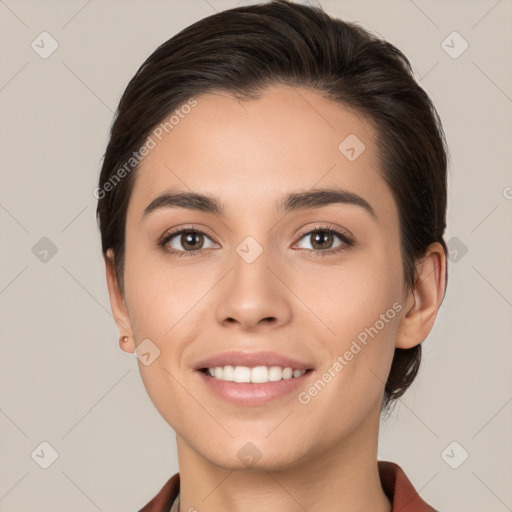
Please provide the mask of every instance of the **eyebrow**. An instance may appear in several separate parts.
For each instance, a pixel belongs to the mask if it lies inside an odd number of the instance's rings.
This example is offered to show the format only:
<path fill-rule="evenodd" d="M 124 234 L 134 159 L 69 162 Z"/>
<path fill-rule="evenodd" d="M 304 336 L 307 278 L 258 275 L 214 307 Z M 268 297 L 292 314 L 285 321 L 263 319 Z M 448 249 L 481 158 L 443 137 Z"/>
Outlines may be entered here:
<path fill-rule="evenodd" d="M 294 211 L 314 209 L 338 203 L 358 206 L 365 210 L 377 221 L 377 216 L 371 205 L 363 198 L 352 192 L 338 188 L 317 188 L 312 190 L 291 192 L 285 195 L 278 203 L 276 207 L 277 212 L 285 214 Z M 223 216 L 227 213 L 223 202 L 217 197 L 194 192 L 183 192 L 170 190 L 156 197 L 145 209 L 142 216 L 142 221 L 153 212 L 165 208 L 183 208 L 213 214 L 217 216 Z"/>

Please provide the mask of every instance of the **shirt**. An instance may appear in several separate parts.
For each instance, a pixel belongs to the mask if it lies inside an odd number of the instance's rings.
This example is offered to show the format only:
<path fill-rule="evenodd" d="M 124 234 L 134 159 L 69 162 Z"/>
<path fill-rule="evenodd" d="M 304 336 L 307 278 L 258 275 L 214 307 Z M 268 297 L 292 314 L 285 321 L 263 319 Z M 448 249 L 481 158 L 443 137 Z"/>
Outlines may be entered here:
<path fill-rule="evenodd" d="M 392 512 L 439 512 L 423 501 L 404 472 L 398 464 L 388 461 L 378 461 L 378 469 L 382 487 L 386 495 L 392 503 Z M 145 505 L 139 512 L 178 512 L 179 500 L 179 490 L 180 476 L 178 472 L 168 480 L 154 498 Z"/>

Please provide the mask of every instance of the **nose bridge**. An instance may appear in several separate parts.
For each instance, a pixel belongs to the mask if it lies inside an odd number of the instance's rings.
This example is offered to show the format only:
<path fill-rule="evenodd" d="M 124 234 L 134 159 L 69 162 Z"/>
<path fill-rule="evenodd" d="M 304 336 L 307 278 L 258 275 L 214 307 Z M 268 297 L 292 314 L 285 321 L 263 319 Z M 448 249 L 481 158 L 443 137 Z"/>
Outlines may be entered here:
<path fill-rule="evenodd" d="M 275 274 L 279 274 L 281 267 L 278 260 L 278 256 L 274 257 L 265 242 L 261 243 L 253 236 L 248 236 L 237 245 L 228 263 L 232 270 L 227 276 L 224 283 L 221 287 L 217 305 L 217 321 L 224 322 L 234 320 L 248 328 L 253 328 L 262 320 L 271 320 L 275 323 L 280 324 L 289 320 L 290 312 L 289 293 L 283 284 L 284 278 L 278 279 Z"/>

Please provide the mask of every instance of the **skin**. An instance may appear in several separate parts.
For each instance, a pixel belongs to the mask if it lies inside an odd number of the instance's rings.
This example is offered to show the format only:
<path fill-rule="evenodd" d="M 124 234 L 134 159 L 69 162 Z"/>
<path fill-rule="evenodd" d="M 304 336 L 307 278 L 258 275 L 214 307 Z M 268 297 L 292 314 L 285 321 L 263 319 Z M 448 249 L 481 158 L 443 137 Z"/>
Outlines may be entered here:
<path fill-rule="evenodd" d="M 395 347 L 410 348 L 422 342 L 431 331 L 445 290 L 445 255 L 440 243 L 433 244 L 418 270 L 420 274 L 414 292 L 405 287 L 400 249 L 398 210 L 388 186 L 378 173 L 376 133 L 368 120 L 311 90 L 280 85 L 268 88 L 259 100 L 241 103 L 226 93 L 199 96 L 197 106 L 146 156 L 139 169 L 127 212 L 124 297 L 114 276 L 112 250 L 105 259 L 110 301 L 120 334 L 130 336 L 120 347 L 129 354 L 147 337 L 160 349 L 160 354 L 148 367 L 138 361 L 140 373 L 151 400 L 176 434 L 181 481 L 179 510 L 218 511 L 366 511 L 389 512 L 392 507 L 379 482 L 377 448 L 381 402 Z M 262 406 L 236 406 L 210 393 L 193 369 L 199 360 L 232 349 L 249 351 L 272 350 L 310 363 L 319 378 L 351 345 L 356 336 L 378 320 L 397 301 L 403 308 L 308 404 L 300 404 L 295 393 Z M 357 205 L 333 204 L 315 209 L 278 214 L 274 205 L 287 192 L 334 185 L 352 191 L 370 202 L 378 220 Z M 181 208 L 162 208 L 141 220 L 145 207 L 157 196 L 169 188 L 213 194 L 222 199 L 227 211 L 225 217 Z M 157 248 L 157 241 L 168 229 L 192 226 L 208 233 L 196 243 L 196 255 L 181 258 Z M 336 254 L 315 257 L 311 232 L 318 223 L 350 232 L 357 243 Z M 349 161 L 337 148 L 348 134 L 355 134 L 367 147 L 355 161 Z M 250 265 L 235 250 L 246 236 L 253 236 L 264 250 Z M 256 446 L 262 457 L 248 469 L 236 453 L 249 442 Z M 186 252 L 186 240 L 178 235 L 167 246 Z M 343 243 L 335 236 L 330 244 L 324 241 L 317 253 Z"/>

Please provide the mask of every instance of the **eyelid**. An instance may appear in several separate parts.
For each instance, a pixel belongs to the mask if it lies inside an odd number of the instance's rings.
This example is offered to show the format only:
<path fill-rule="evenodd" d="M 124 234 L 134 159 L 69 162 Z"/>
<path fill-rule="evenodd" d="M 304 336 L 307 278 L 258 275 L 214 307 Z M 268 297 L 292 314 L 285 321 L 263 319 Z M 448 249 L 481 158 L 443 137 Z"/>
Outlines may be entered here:
<path fill-rule="evenodd" d="M 341 246 L 325 250 L 305 249 L 299 249 L 319 256 L 337 253 L 351 247 L 356 244 L 355 240 L 349 230 L 332 225 L 316 223 L 314 226 L 302 229 L 297 236 L 298 238 L 294 245 L 304 237 L 318 231 L 328 231 L 334 233 L 342 242 Z M 212 250 L 212 248 L 204 249 L 200 249 L 193 251 L 187 251 L 172 249 L 166 249 L 165 247 L 170 240 L 176 236 L 184 232 L 189 231 L 199 233 L 208 237 L 214 244 L 219 244 L 215 241 L 215 237 L 210 234 L 208 229 L 204 227 L 198 228 L 197 225 L 181 225 L 168 230 L 157 240 L 157 246 L 166 252 L 180 256 L 193 256 L 199 254 L 203 254 Z"/>
<path fill-rule="evenodd" d="M 163 235 L 158 239 L 158 244 L 164 243 L 170 237 L 179 234 L 184 231 L 192 231 L 204 234 L 213 240 L 216 237 L 210 232 L 208 228 L 202 226 L 197 224 L 182 225 L 171 228 L 165 231 Z"/>
<path fill-rule="evenodd" d="M 351 232 L 343 228 L 333 225 L 326 223 L 315 223 L 313 227 L 304 228 L 300 230 L 299 234 L 297 235 L 300 239 L 305 235 L 312 233 L 312 232 L 325 230 L 326 231 L 331 231 L 341 236 L 346 238 L 352 242 L 355 242 L 354 238 Z"/>
<path fill-rule="evenodd" d="M 357 244 L 353 236 L 348 230 L 335 226 L 323 224 L 321 225 L 315 223 L 315 226 L 302 230 L 298 238 L 298 242 L 307 235 L 311 235 L 312 233 L 325 231 L 333 233 L 341 242 L 338 246 L 326 250 L 304 249 L 299 248 L 295 250 L 304 251 L 309 256 L 311 256 L 315 258 L 320 257 L 334 256 L 342 253 L 352 248 Z M 296 245 L 297 241 L 293 244 Z"/>

